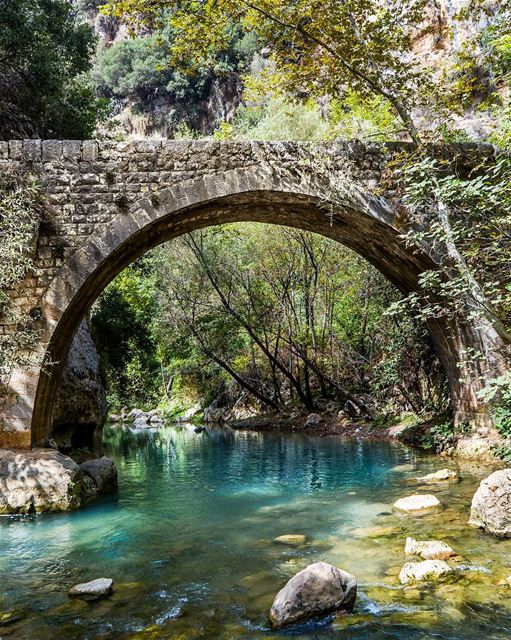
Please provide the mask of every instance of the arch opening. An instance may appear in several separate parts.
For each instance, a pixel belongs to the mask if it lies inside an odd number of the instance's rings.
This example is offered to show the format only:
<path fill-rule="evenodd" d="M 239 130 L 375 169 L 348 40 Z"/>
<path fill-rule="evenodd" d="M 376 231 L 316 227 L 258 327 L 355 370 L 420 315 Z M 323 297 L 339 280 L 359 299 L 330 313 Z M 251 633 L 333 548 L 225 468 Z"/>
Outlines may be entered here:
<path fill-rule="evenodd" d="M 401 241 L 388 210 L 377 216 L 371 215 L 352 204 L 328 210 L 322 197 L 298 190 L 257 189 L 238 193 L 232 193 L 178 208 L 155 205 L 150 207 L 144 202 L 123 222 L 121 214 L 110 229 L 105 229 L 101 238 L 95 238 L 80 251 L 85 260 L 81 263 L 72 256 L 57 275 L 50 288 L 46 309 L 52 317 L 48 334 L 47 356 L 54 364 L 49 371 L 39 377 L 32 414 L 31 433 L 31 446 L 40 446 L 48 440 L 51 432 L 53 402 L 64 362 L 72 340 L 81 320 L 109 282 L 128 265 L 151 249 L 188 232 L 220 224 L 236 222 L 264 222 L 311 231 L 332 239 L 353 250 L 371 263 L 404 294 L 415 290 L 420 272 L 433 266 L 427 257 L 410 254 Z M 456 349 L 447 336 L 446 328 L 438 324 L 430 328 L 441 360 L 448 374 L 456 356 Z M 451 393 L 455 391 L 451 382 Z"/>

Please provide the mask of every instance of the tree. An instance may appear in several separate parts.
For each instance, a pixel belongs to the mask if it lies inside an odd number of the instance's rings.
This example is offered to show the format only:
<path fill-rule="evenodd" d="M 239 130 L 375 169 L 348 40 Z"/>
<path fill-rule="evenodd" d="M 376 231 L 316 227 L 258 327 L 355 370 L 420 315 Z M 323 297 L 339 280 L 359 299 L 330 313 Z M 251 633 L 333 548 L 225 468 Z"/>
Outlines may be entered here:
<path fill-rule="evenodd" d="M 133 28 L 156 24 L 167 16 L 164 10 L 172 10 L 171 22 L 177 34 L 172 47 L 172 60 L 188 69 L 197 67 L 215 51 L 225 48 L 233 24 L 240 23 L 245 30 L 257 33 L 263 43 L 268 43 L 282 86 L 297 93 L 311 96 L 342 95 L 351 88 L 363 96 L 379 95 L 391 104 L 412 139 L 418 142 L 418 133 L 410 113 L 420 88 L 426 81 L 425 71 L 419 69 L 412 48 L 414 35 L 423 24 L 427 0 L 390 1 L 385 3 L 372 0 L 210 0 L 199 2 L 193 0 L 109 0 L 103 9 L 130 22 Z"/>
<path fill-rule="evenodd" d="M 91 135 L 100 111 L 105 106 L 95 98 L 86 75 L 90 68 L 90 57 L 93 52 L 94 36 L 91 28 L 86 23 L 78 23 L 71 4 L 66 0 L 0 0 L 0 139 L 27 137 L 85 138 Z"/>

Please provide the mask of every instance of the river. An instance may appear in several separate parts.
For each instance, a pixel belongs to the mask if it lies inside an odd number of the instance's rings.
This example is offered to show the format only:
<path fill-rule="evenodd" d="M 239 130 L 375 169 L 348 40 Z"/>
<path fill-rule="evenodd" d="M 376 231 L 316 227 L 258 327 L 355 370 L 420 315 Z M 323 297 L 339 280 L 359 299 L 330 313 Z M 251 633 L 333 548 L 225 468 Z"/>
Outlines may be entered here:
<path fill-rule="evenodd" d="M 414 478 L 446 466 L 445 459 L 420 454 L 393 442 L 284 434 L 262 434 L 213 428 L 197 435 L 191 425 L 174 425 L 155 431 L 135 431 L 117 426 L 105 429 L 105 453 L 119 465 L 119 492 L 72 513 L 0 518 L 1 612 L 16 610 L 20 620 L 0 629 L 0 636 L 26 640 L 168 639 L 271 640 L 278 638 L 383 640 L 436 638 L 494 640 L 511 637 L 511 590 L 496 587 L 497 581 L 511 573 L 511 541 L 499 541 L 467 526 L 470 499 L 480 479 L 490 471 L 480 466 L 462 466 L 462 483 L 424 488 Z M 360 591 L 354 615 L 328 618 L 280 633 L 269 630 L 267 615 L 275 594 L 296 571 L 317 560 L 326 560 L 357 575 Z M 407 534 L 420 539 L 437 538 L 447 541 L 464 559 L 463 574 L 433 588 L 401 588 L 396 574 L 405 561 L 404 545 Z M 422 517 L 392 514 L 391 503 L 418 490 L 433 492 L 443 504 L 442 510 Z M 98 577 L 112 577 L 115 591 L 109 599 L 92 604 L 67 598 L 69 586 Z M 284 534 L 306 534 L 308 544 L 294 548 L 273 543 L 274 537 Z M 391 527 L 393 534 L 374 538 L 363 529 L 376 526 Z"/>

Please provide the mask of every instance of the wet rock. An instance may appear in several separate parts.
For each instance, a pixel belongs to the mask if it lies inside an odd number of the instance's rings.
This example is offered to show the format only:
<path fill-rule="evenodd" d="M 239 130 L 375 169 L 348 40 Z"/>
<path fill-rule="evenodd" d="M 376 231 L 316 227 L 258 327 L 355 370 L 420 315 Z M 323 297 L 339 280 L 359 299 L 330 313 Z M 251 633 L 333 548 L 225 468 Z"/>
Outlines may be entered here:
<path fill-rule="evenodd" d="M 147 415 L 147 421 L 152 424 L 163 424 L 164 420 L 164 416 L 162 411 L 159 409 L 154 409 L 149 411 L 146 415 Z"/>
<path fill-rule="evenodd" d="M 445 468 L 433 473 L 417 478 L 417 481 L 427 483 L 450 482 L 458 482 L 460 479 L 459 474 L 455 471 Z"/>
<path fill-rule="evenodd" d="M 435 540 L 429 541 L 419 541 L 407 536 L 405 548 L 405 554 L 408 556 L 419 556 L 426 560 L 430 560 L 439 559 L 443 560 L 456 555 L 456 554 L 452 548 L 444 542 Z"/>
<path fill-rule="evenodd" d="M 99 578 L 86 583 L 81 583 L 74 586 L 69 590 L 68 595 L 71 597 L 78 597 L 87 600 L 97 600 L 108 596 L 112 592 L 113 580 L 109 578 Z"/>
<path fill-rule="evenodd" d="M 287 534 L 276 537 L 273 541 L 274 543 L 281 544 L 289 546 L 301 546 L 305 544 L 307 540 L 306 536 L 301 534 Z"/>
<path fill-rule="evenodd" d="M 12 624 L 21 620 L 23 616 L 18 612 L 14 610 L 8 611 L 0 611 L 0 627 L 3 627 Z"/>
<path fill-rule="evenodd" d="M 85 475 L 92 479 L 93 486 L 88 485 L 89 498 L 101 493 L 106 493 L 117 489 L 117 469 L 114 462 L 110 459 L 106 457 L 85 461 L 79 466 Z"/>
<path fill-rule="evenodd" d="M 353 575 L 325 562 L 319 562 L 310 565 L 291 578 L 275 598 L 269 616 L 273 628 L 281 628 L 297 622 L 303 621 L 315 616 L 322 615 L 339 610 L 352 611 L 356 599 L 357 587 L 357 581 Z"/>
<path fill-rule="evenodd" d="M 360 538 L 372 538 L 385 537 L 394 535 L 398 534 L 402 531 L 401 527 L 393 526 L 373 526 L 375 527 L 358 528 L 352 531 L 353 535 Z"/>
<path fill-rule="evenodd" d="M 504 587 L 511 588 L 511 576 L 509 576 L 499 581 L 498 584 L 499 587 Z"/>
<path fill-rule="evenodd" d="M 481 482 L 479 487 L 473 497 L 469 524 L 482 529 L 497 536 L 506 538 L 511 537 L 511 469 L 497 470 Z"/>
<path fill-rule="evenodd" d="M 323 420 L 322 416 L 316 413 L 310 413 L 307 417 L 305 423 L 305 427 L 308 428 L 314 427 L 320 424 Z"/>
<path fill-rule="evenodd" d="M 409 513 L 421 513 L 430 511 L 440 507 L 440 502 L 433 494 L 418 494 L 399 499 L 394 503 L 393 508 L 399 511 Z"/>
<path fill-rule="evenodd" d="M 443 560 L 426 560 L 422 562 L 411 562 L 404 565 L 399 575 L 400 584 L 407 584 L 413 582 L 432 581 L 437 580 L 453 572 L 453 569 Z"/>

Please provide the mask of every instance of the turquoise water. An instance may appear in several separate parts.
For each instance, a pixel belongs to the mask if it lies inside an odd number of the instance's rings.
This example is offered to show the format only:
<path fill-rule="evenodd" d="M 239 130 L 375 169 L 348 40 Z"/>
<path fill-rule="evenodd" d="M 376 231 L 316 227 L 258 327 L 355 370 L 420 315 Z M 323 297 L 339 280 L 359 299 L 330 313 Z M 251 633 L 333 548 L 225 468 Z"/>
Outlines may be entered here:
<path fill-rule="evenodd" d="M 219 638 L 223 640 L 296 637 L 306 639 L 504 639 L 511 635 L 511 590 L 496 589 L 497 580 L 511 573 L 511 542 L 499 542 L 466 526 L 468 503 L 484 469 L 463 468 L 463 483 L 426 489 L 439 497 L 444 510 L 421 518 L 391 514 L 391 504 L 398 498 L 423 489 L 412 478 L 445 465 L 443 460 L 421 456 L 399 445 L 383 441 L 252 433 L 215 429 L 197 435 L 189 425 L 139 433 L 118 427 L 105 431 L 106 454 L 115 459 L 119 470 L 119 492 L 75 513 L 1 518 L 0 523 L 1 612 L 15 610 L 20 620 L 0 628 L 0 638 L 57 639 L 169 638 L 179 640 Z M 327 619 L 279 633 L 269 630 L 266 617 L 274 596 L 289 577 L 309 563 L 322 559 L 353 572 L 359 580 L 359 597 L 354 615 Z M 405 560 L 403 550 L 406 535 L 443 538 L 463 556 L 472 568 L 458 581 L 424 589 L 402 589 L 395 575 Z M 114 578 L 114 594 L 104 602 L 88 603 L 68 599 L 67 591 L 73 584 L 102 576 Z M 271 542 L 277 536 L 292 533 L 306 534 L 308 543 L 297 549 Z M 360 528 L 390 526 L 393 533 L 374 539 Z"/>

